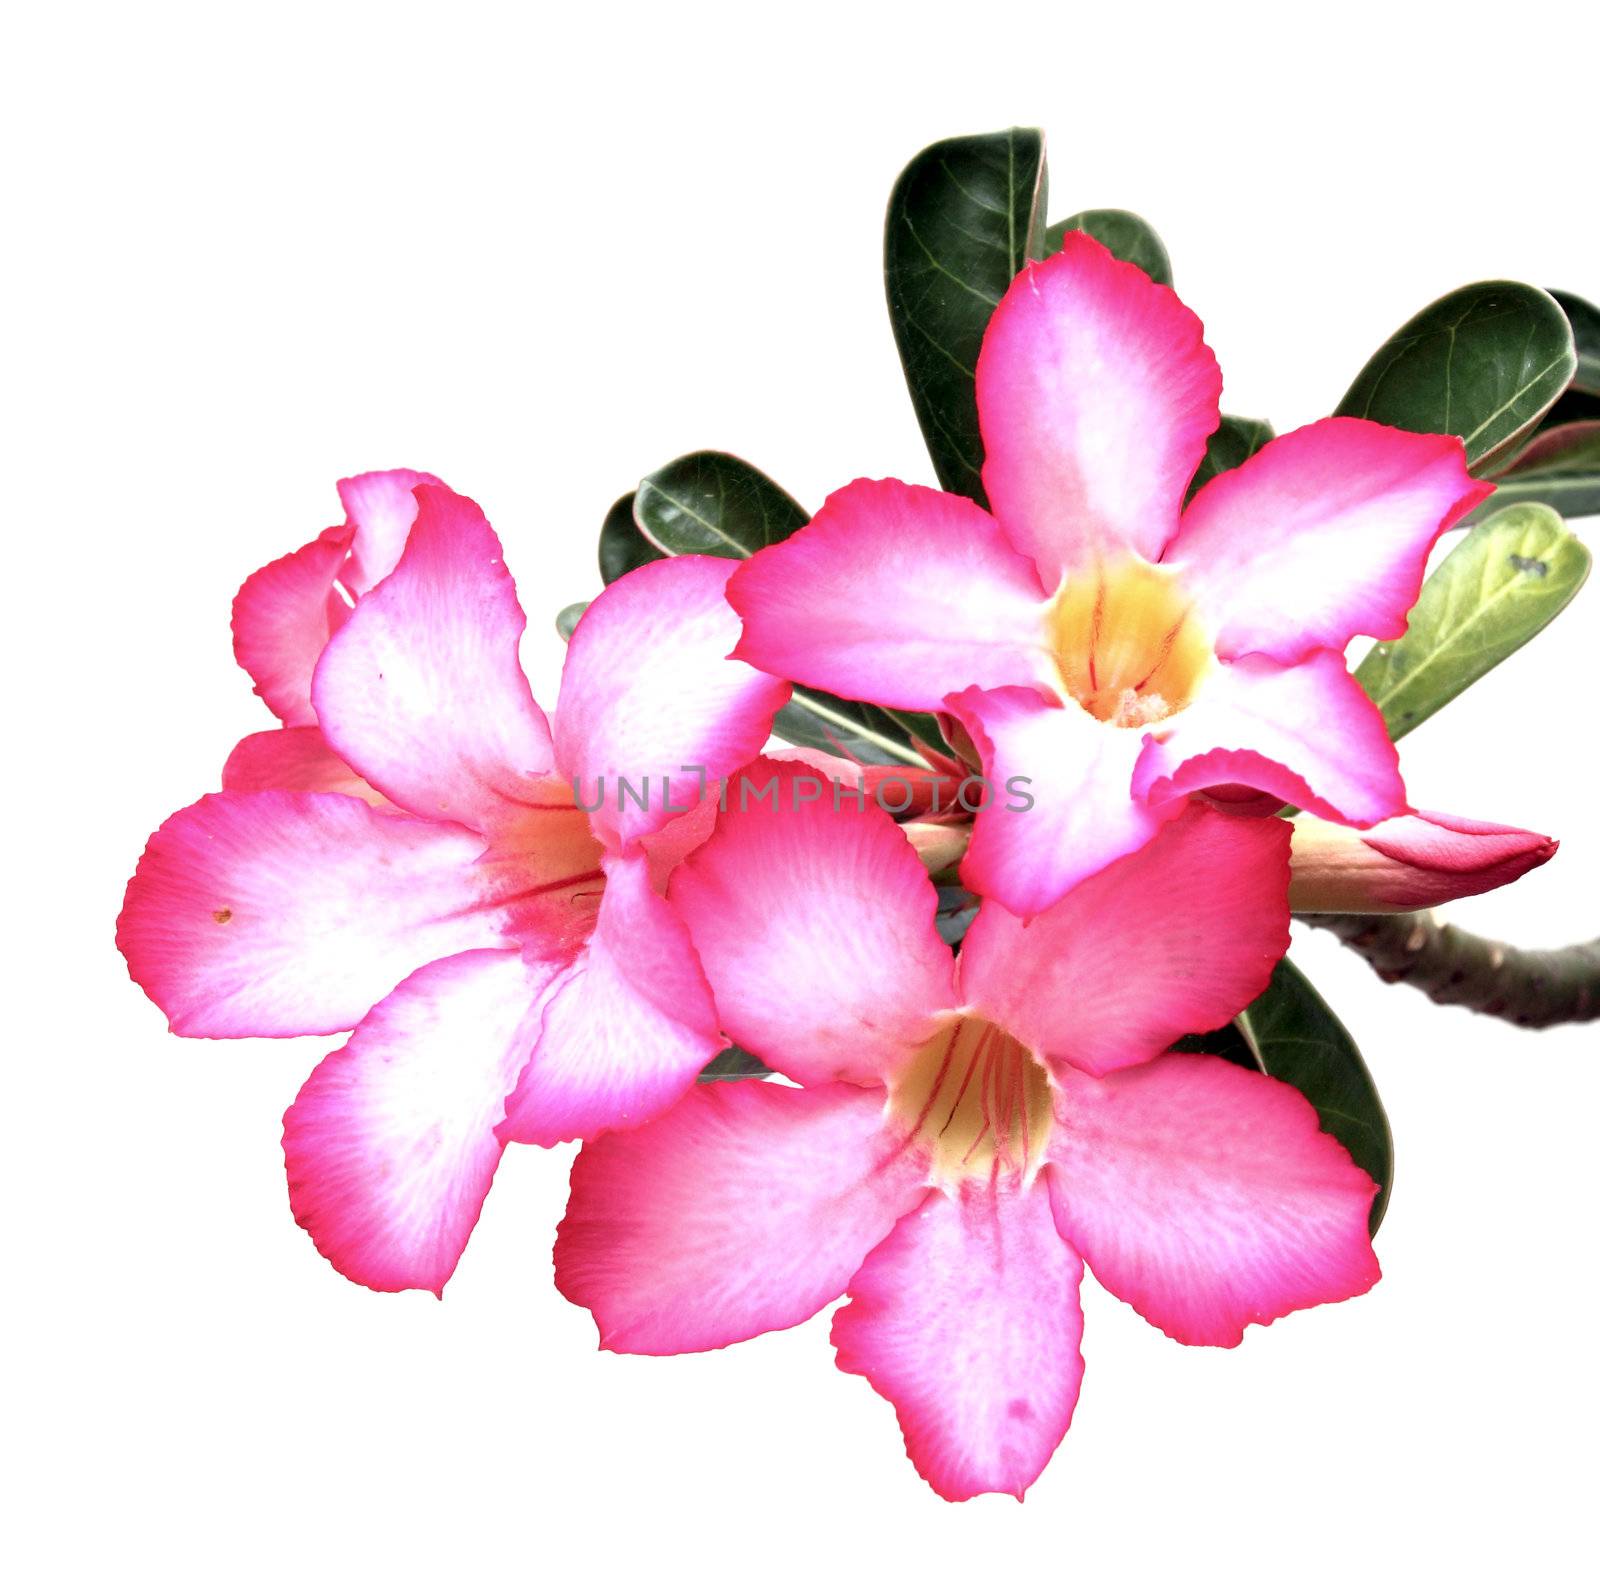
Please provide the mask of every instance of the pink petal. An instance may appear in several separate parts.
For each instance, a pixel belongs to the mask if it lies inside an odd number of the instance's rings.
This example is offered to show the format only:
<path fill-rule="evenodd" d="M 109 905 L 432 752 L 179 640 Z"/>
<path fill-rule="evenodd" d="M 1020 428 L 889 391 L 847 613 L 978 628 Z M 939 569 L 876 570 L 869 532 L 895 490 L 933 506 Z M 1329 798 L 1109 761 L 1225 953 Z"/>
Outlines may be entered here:
<path fill-rule="evenodd" d="M 964 1185 L 956 1198 L 936 1193 L 874 1249 L 849 1284 L 849 1302 L 834 1315 L 833 1337 L 840 1369 L 863 1376 L 894 1405 L 915 1467 L 940 1495 L 955 1501 L 993 1490 L 1021 1497 L 1046 1465 L 1070 1424 L 1082 1375 L 1081 1259 L 1055 1230 L 1043 1181 L 1025 1187 Z"/>
<path fill-rule="evenodd" d="M 1389 639 L 1402 635 L 1422 584 L 1429 552 L 1439 535 L 1493 491 L 1493 484 L 1474 482 L 1467 473 L 1462 443 L 1457 437 L 1405 432 L 1361 419 L 1335 416 L 1274 439 L 1236 469 L 1217 475 L 1193 500 L 1165 560 L 1180 569 L 1223 658 L 1260 651 L 1283 663 L 1295 663 L 1320 647 L 1342 648 L 1358 633 Z"/>
<path fill-rule="evenodd" d="M 743 800 L 736 783 L 713 836 L 672 876 L 670 902 L 687 926 L 712 986 L 722 1026 L 733 1039 L 797 1082 L 878 1082 L 935 1032 L 937 1012 L 955 1007 L 952 957 L 935 930 L 937 895 L 918 856 L 888 815 L 869 802 L 859 810 L 846 797 L 836 807 L 825 781 L 806 765 L 760 760 L 743 778 L 754 790 L 773 785 L 771 798 Z M 822 788 L 822 799 L 796 803 L 813 788 Z"/>
<path fill-rule="evenodd" d="M 518 643 L 526 623 L 496 536 L 476 504 L 440 486 L 417 489 L 418 516 L 397 569 L 361 600 L 318 664 L 313 690 L 318 718 L 332 750 L 397 804 L 424 816 L 458 821 L 481 832 L 498 832 L 530 814 L 531 778 L 552 771 L 553 758 L 548 727 L 518 663 Z"/>
<path fill-rule="evenodd" d="M 1060 253 L 1018 274 L 990 321 L 976 368 L 976 397 L 986 456 L 982 477 L 994 514 L 1013 543 L 1035 561 L 1046 590 L 1052 592 L 1068 569 L 1130 549 L 1154 562 L 1176 531 L 1184 494 L 1218 422 L 1221 376 L 1197 317 L 1173 294 L 1081 232 L 1069 233 Z"/>
<path fill-rule="evenodd" d="M 1265 1324 L 1291 1311 L 1351 1297 L 1369 1289 L 1380 1277 L 1366 1223 L 1376 1186 L 1334 1139 L 1320 1131 L 1311 1103 L 1291 1087 L 1214 1057 L 1174 1054 L 1100 1080 L 1071 1074 L 1059 1082 L 1055 1139 L 1047 1172 L 1058 1227 L 1106 1288 L 1172 1337 L 1185 1343 L 1234 1346 L 1249 1323 Z"/>
<path fill-rule="evenodd" d="M 1056 905 L 1025 922 L 995 903 L 985 903 L 961 946 L 962 995 L 973 1011 L 1004 1028 L 1040 1056 L 1098 1074 L 1155 1058 L 1183 1034 L 1218 1028 L 1260 995 L 1289 944 L 1289 824 L 1282 819 L 1239 817 L 1193 805 L 1141 849 L 1085 880 Z"/>
<path fill-rule="evenodd" d="M 1018 687 L 986 692 L 974 688 L 946 698 L 946 708 L 966 727 L 981 755 L 985 779 L 993 786 L 991 801 L 976 817 L 971 844 L 960 869 L 965 885 L 1023 915 L 1034 914 L 1056 902 L 1076 884 L 1125 854 L 1142 847 L 1174 811 L 1154 808 L 1133 797 L 1132 782 L 1141 747 L 1140 731 L 1102 723 L 1074 703 L 1053 705 Z"/>
<path fill-rule="evenodd" d="M 494 1131 L 536 1031 L 539 978 L 514 951 L 475 951 L 436 961 L 409 977 L 363 1019 L 348 1043 L 322 1059 L 284 1117 L 284 1141 L 291 1207 L 321 1253 L 347 1278 L 382 1292 L 421 1287 L 440 1293 L 454 1270 L 477 1219 L 504 1147 Z"/>
<path fill-rule="evenodd" d="M 767 671 L 838 694 L 895 707 L 938 710 L 946 693 L 970 685 L 1052 685 L 1055 671 L 1042 632 L 1047 597 L 1030 563 L 1010 546 L 991 517 L 965 498 L 895 481 L 856 481 L 831 495 L 811 523 L 786 541 L 761 551 L 739 569 L 728 587 L 728 598 L 745 622 L 737 655 Z"/>
<path fill-rule="evenodd" d="M 597 832 L 613 850 L 660 828 L 680 809 L 715 791 L 715 781 L 756 756 L 770 731 L 773 715 L 789 697 L 789 685 L 729 657 L 739 637 L 739 621 L 723 596 L 733 562 L 705 556 L 685 556 L 646 564 L 613 583 L 590 605 L 568 647 L 556 717 L 556 749 L 562 775 L 573 780 L 583 807 L 599 806 L 592 818 Z"/>
<path fill-rule="evenodd" d="M 642 853 L 606 859 L 606 882 L 594 930 L 547 1004 L 538 1044 L 508 1105 L 502 1138 L 545 1146 L 647 1122 L 682 1096 L 708 1061 L 727 1044 L 718 1033 L 710 991 L 684 926 L 651 885 L 648 861 Z"/>
<path fill-rule="evenodd" d="M 414 488 L 426 484 L 445 486 L 433 474 L 406 469 L 366 473 L 339 481 L 338 490 L 349 523 L 356 528 L 350 559 L 340 578 L 354 597 L 361 597 L 394 570 L 400 559 L 418 511 Z"/>
<path fill-rule="evenodd" d="M 243 737 L 223 765 L 222 788 L 233 792 L 277 789 L 354 795 L 381 809 L 394 810 L 393 805 L 330 750 L 316 725 L 302 725 L 266 731 Z"/>
<path fill-rule="evenodd" d="M 1192 792 L 1230 784 L 1257 789 L 1323 817 L 1365 828 L 1407 809 L 1396 752 L 1377 709 L 1348 672 L 1339 653 L 1324 648 L 1288 668 L 1262 656 L 1248 656 L 1220 665 L 1206 680 L 1196 701 L 1173 719 L 1164 736 L 1151 738 L 1134 773 L 1133 792 L 1155 807 Z"/>
<path fill-rule="evenodd" d="M 471 949 L 504 945 L 512 920 L 495 902 L 504 874 L 477 865 L 484 841 L 458 827 L 376 812 L 359 800 L 341 795 L 273 792 L 212 794 L 174 815 L 153 835 L 127 890 L 116 939 L 134 977 L 183 1035 L 215 1037 L 317 1035 L 351 1028 L 404 977 L 431 960 Z"/>
<path fill-rule="evenodd" d="M 1303 816 L 1295 820 L 1290 898 L 1291 907 L 1299 911 L 1375 913 L 1423 909 L 1506 885 L 1550 859 L 1558 847 L 1556 840 L 1522 829 L 1423 812 L 1384 821 L 1363 832 Z"/>
<path fill-rule="evenodd" d="M 235 658 L 254 681 L 255 691 L 278 717 L 288 724 L 314 724 L 317 718 L 311 702 L 311 676 L 330 635 L 346 618 L 345 606 L 335 591 L 335 580 L 346 559 L 353 532 L 346 526 L 329 529 L 300 549 L 261 568 L 244 582 L 234 600 L 232 622 Z"/>
<path fill-rule="evenodd" d="M 866 1255 L 926 1193 L 920 1171 L 908 1158 L 887 1153 L 881 1127 L 882 1094 L 837 1084 L 804 1090 L 754 1081 L 702 1085 L 661 1120 L 635 1132 L 610 1135 L 584 1146 L 573 1166 L 571 1201 L 555 1245 L 556 1285 L 567 1298 L 593 1312 L 605 1348 L 621 1352 L 663 1354 L 707 1350 L 803 1322 L 840 1295 Z"/>

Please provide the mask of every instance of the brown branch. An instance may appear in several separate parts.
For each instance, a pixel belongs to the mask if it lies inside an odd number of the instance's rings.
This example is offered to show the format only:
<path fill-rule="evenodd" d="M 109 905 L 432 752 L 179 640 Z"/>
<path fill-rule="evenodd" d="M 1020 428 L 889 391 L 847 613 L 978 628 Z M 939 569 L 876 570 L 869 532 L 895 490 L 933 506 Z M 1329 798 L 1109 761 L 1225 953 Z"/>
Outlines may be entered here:
<path fill-rule="evenodd" d="M 1422 912 L 1411 914 L 1302 914 L 1296 918 L 1333 933 L 1367 961 L 1384 981 L 1411 984 L 1439 1004 L 1458 1005 L 1532 1029 L 1600 1019 L 1600 938 L 1552 950 L 1524 950 L 1483 938 Z"/>

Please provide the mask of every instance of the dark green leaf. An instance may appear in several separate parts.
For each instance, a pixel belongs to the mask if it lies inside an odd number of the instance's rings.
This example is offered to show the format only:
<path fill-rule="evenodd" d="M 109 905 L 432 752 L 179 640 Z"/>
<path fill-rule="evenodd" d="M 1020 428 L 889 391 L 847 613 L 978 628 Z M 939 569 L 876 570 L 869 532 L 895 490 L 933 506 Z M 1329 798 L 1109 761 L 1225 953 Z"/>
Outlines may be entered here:
<path fill-rule="evenodd" d="M 1152 227 L 1136 214 L 1121 209 L 1093 209 L 1083 211 L 1048 227 L 1046 232 L 1045 255 L 1050 257 L 1060 250 L 1065 234 L 1071 231 L 1085 231 L 1100 242 L 1115 256 L 1140 268 L 1157 283 L 1170 286 L 1172 282 L 1170 259 L 1162 242 Z"/>
<path fill-rule="evenodd" d="M 1535 635 L 1568 604 L 1589 573 L 1590 553 L 1551 508 L 1533 502 L 1504 508 L 1472 528 L 1424 585 L 1402 639 L 1377 644 L 1356 670 L 1356 677 L 1382 712 L 1392 738 L 1397 741 Z"/>
<path fill-rule="evenodd" d="M 603 582 L 608 585 L 630 571 L 646 563 L 662 558 L 664 554 L 641 535 L 634 518 L 634 493 L 628 493 L 619 498 L 609 510 L 602 525 L 598 548 L 598 563 Z"/>
<path fill-rule="evenodd" d="M 705 1066 L 697 1077 L 698 1082 L 704 1083 L 767 1077 L 773 1071 L 752 1054 L 736 1046 L 729 1046 L 719 1053 Z"/>
<path fill-rule="evenodd" d="M 951 139 L 922 150 L 903 171 L 890 195 L 885 232 L 885 280 L 891 322 L 914 408 L 941 486 L 986 504 L 980 476 L 983 457 L 974 393 L 974 369 L 988 319 L 1010 283 L 1029 258 L 1042 256 L 1046 179 L 1043 135 L 1036 129 L 1014 128 L 1000 133 Z"/>
<path fill-rule="evenodd" d="M 633 507 L 635 520 L 652 545 L 670 554 L 701 553 L 742 559 L 791 535 L 809 520 L 805 510 L 765 474 L 737 457 L 719 452 L 698 452 L 676 459 L 641 481 Z M 896 713 L 796 686 L 793 700 L 778 712 L 773 731 L 790 743 L 850 756 L 863 763 L 927 765 L 909 742 L 910 735 L 939 741 L 938 723 L 924 714 Z"/>
<path fill-rule="evenodd" d="M 1572 387 L 1587 394 L 1600 396 L 1600 309 L 1583 298 L 1564 291 L 1553 290 L 1548 293 L 1560 306 L 1567 317 L 1573 332 L 1577 364 L 1572 380 Z"/>
<path fill-rule="evenodd" d="M 1575 365 L 1572 331 L 1561 308 L 1542 289 L 1500 280 L 1463 287 L 1424 309 L 1389 339 L 1356 378 L 1336 414 L 1363 417 L 1415 432 L 1453 433 L 1463 438 L 1470 466 L 1477 472 L 1489 470 L 1529 432 L 1567 386 Z"/>
<path fill-rule="evenodd" d="M 1600 513 L 1600 420 L 1589 420 L 1553 427 L 1544 425 L 1497 480 L 1497 492 L 1479 509 L 1483 517 L 1510 504 L 1524 502 L 1544 503 L 1568 518 Z"/>
<path fill-rule="evenodd" d="M 760 549 L 787 538 L 807 522 L 808 513 L 769 477 L 739 458 L 722 452 L 702 451 L 679 457 L 640 481 L 632 509 L 639 531 L 662 555 L 702 554 L 745 559 Z"/>
<path fill-rule="evenodd" d="M 1392 1137 L 1374 1083 L 1351 1036 L 1302 974 L 1285 958 L 1277 966 L 1267 990 L 1236 1019 L 1237 1030 L 1261 1071 L 1296 1087 L 1315 1107 L 1322 1129 L 1340 1143 L 1379 1186 L 1368 1224 L 1375 1233 L 1387 1206 L 1393 1168 Z"/>
<path fill-rule="evenodd" d="M 1187 497 L 1191 498 L 1202 486 L 1217 475 L 1240 465 L 1274 437 L 1272 425 L 1262 420 L 1242 418 L 1223 415 L 1218 429 L 1208 440 L 1205 454 L 1191 483 Z"/>
<path fill-rule="evenodd" d="M 1541 428 L 1569 425 L 1574 422 L 1600 420 L 1600 396 L 1570 386 L 1550 409 L 1540 424 Z"/>
<path fill-rule="evenodd" d="M 935 923 L 942 940 L 951 948 L 958 948 L 978 913 L 978 899 L 962 885 L 952 883 L 936 885 L 938 900 Z"/>
<path fill-rule="evenodd" d="M 579 620 L 590 604 L 587 600 L 566 605 L 557 615 L 555 622 L 557 631 L 564 641 L 570 641 Z"/>
<path fill-rule="evenodd" d="M 926 766 L 925 758 L 909 743 L 907 726 L 899 720 L 923 715 L 891 713 L 873 705 L 841 699 L 824 692 L 795 685 L 792 700 L 776 713 L 773 732 L 791 744 L 849 757 L 863 764 Z"/>

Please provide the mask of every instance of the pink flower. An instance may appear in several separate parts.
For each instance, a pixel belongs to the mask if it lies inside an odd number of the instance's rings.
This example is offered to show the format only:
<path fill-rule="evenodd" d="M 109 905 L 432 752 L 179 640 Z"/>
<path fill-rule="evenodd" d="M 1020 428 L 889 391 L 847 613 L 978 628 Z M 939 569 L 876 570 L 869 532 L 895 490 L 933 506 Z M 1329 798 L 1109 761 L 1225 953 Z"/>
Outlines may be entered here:
<path fill-rule="evenodd" d="M 709 815 L 672 815 L 697 793 L 696 766 L 714 779 L 757 753 L 788 687 L 728 657 L 738 625 L 723 596 L 729 563 L 695 556 L 652 564 L 614 583 L 591 606 L 570 644 L 553 721 L 534 702 L 516 656 L 525 620 L 495 534 L 476 504 L 425 478 L 408 506 L 394 487 L 379 488 L 393 532 L 365 543 L 366 516 L 251 578 L 238 600 L 240 654 L 291 728 L 243 743 L 229 764 L 231 787 L 175 814 L 154 834 L 129 886 L 117 934 L 131 972 L 182 1035 L 224 1037 L 355 1033 L 318 1065 L 284 1120 L 291 1206 L 324 1255 L 344 1274 L 375 1289 L 443 1288 L 463 1250 L 507 1140 L 547 1144 L 645 1120 L 677 1099 L 721 1046 L 708 987 L 685 929 L 659 893 L 671 864 L 709 829 Z M 619 794 L 617 775 L 650 787 L 648 807 Z M 329 592 L 337 575 L 356 598 L 353 609 Z M 264 587 L 282 616 L 275 633 Z"/>
<path fill-rule="evenodd" d="M 1348 673 L 1340 652 L 1354 635 L 1400 636 L 1434 540 L 1492 489 L 1469 478 L 1458 438 L 1401 432 L 1369 421 L 1332 417 L 1283 436 L 1182 502 L 1217 421 L 1221 378 L 1198 319 L 1172 293 L 1077 232 L 1058 255 L 1021 273 L 992 317 L 975 373 L 990 514 L 963 498 L 893 481 L 856 481 L 831 496 L 809 526 L 751 559 L 731 581 L 728 596 L 745 620 L 738 655 L 771 673 L 890 707 L 949 711 L 968 729 L 995 784 L 1026 778 L 1038 803 L 1028 816 L 982 813 L 963 872 L 966 884 L 1021 913 L 1035 913 L 1112 860 L 1145 844 L 1192 792 L 1240 784 L 1352 826 L 1372 826 L 1407 809 L 1396 757 L 1379 714 Z"/>
<path fill-rule="evenodd" d="M 668 893 L 702 956 L 726 1031 L 799 1087 L 752 1081 L 701 1087 L 649 1127 L 586 1144 L 574 1166 L 571 1202 L 555 1248 L 558 1287 L 593 1312 L 606 1348 L 650 1355 L 709 1349 L 802 1322 L 844 1293 L 832 1330 L 840 1368 L 865 1376 L 896 1408 L 913 1462 L 939 1493 L 954 1500 L 996 1489 L 1023 1495 L 1066 1432 L 1081 1381 L 1079 1284 L 1085 1260 L 1103 1284 L 1180 1342 L 1235 1345 L 1247 1324 L 1365 1291 L 1379 1276 L 1365 1224 L 1375 1189 L 1293 1089 L 1215 1058 L 1161 1053 L 1181 1032 L 1219 1025 L 1261 991 L 1287 943 L 1288 825 L 1190 806 L 1145 849 L 1105 869 L 1029 923 L 986 903 L 955 960 L 934 931 L 935 894 L 909 842 L 881 811 L 782 800 L 731 814 L 674 875 Z M 782 787 L 802 768 L 773 766 Z"/>
<path fill-rule="evenodd" d="M 1521 829 L 1422 812 L 1390 819 L 1362 832 L 1304 817 L 1294 822 L 1290 907 L 1299 912 L 1400 912 L 1422 909 L 1503 886 L 1550 859 L 1558 847 L 1556 840 Z"/>

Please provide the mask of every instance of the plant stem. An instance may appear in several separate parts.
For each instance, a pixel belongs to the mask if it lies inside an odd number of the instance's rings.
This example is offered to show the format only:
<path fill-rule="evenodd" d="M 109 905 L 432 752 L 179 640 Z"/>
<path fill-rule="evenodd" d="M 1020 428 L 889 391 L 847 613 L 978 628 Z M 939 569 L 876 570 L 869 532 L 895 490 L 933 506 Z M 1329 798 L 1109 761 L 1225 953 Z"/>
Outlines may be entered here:
<path fill-rule="evenodd" d="M 1529 1028 L 1545 1028 L 1556 1024 L 1587 1022 L 1600 1018 L 1600 938 L 1552 950 L 1524 950 L 1478 936 L 1423 912 L 1411 914 L 1302 914 L 1296 918 L 1333 933 L 1364 958 L 1384 981 L 1413 985 L 1436 1003 L 1461 1006 Z"/>

